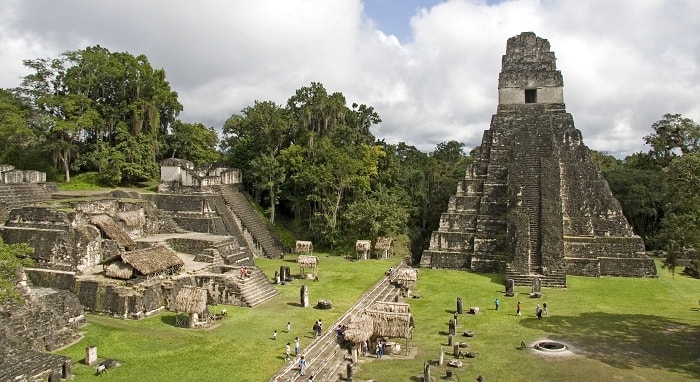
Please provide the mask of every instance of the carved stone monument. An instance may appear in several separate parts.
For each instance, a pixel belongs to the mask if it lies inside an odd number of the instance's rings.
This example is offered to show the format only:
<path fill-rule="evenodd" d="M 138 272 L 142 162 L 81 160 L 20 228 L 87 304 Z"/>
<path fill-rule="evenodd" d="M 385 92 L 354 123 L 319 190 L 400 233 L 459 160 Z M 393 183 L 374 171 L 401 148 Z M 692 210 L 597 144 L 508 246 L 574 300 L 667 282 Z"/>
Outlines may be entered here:
<path fill-rule="evenodd" d="M 506 291 L 505 295 L 508 297 L 512 297 L 515 295 L 514 288 L 515 284 L 513 279 L 506 279 L 505 282 Z"/>
<path fill-rule="evenodd" d="M 93 365 L 96 361 L 97 363 L 97 347 L 95 346 L 91 346 L 86 348 L 86 352 L 85 363 L 88 365 Z"/>
<path fill-rule="evenodd" d="M 458 297 L 457 300 L 457 314 L 463 314 L 463 301 L 462 297 Z"/>
<path fill-rule="evenodd" d="M 508 39 L 499 80 L 497 113 L 492 116 L 490 129 L 484 132 L 481 145 L 473 150 L 474 158 L 441 219 L 438 231 L 433 232 L 428 250 L 423 252 L 421 262 L 422 267 L 468 269 L 476 271 L 497 272 L 503 269 L 516 285 L 530 286 L 532 278 L 540 277 L 544 286 L 566 287 L 566 275 L 656 277 L 656 269 L 652 259 L 645 255 L 643 240 L 634 234 L 609 186 L 592 160 L 590 150 L 583 144 L 581 132 L 575 128 L 572 115 L 566 112 L 563 96 L 563 76 L 556 68 L 555 56 L 548 41 L 529 31 Z"/>
<path fill-rule="evenodd" d="M 302 307 L 309 307 L 309 294 L 307 285 L 303 285 L 300 289 L 300 303 Z"/>
<path fill-rule="evenodd" d="M 537 298 L 541 297 L 541 282 L 540 278 L 534 278 L 532 281 L 532 287 L 531 292 L 529 296 L 532 298 Z"/>

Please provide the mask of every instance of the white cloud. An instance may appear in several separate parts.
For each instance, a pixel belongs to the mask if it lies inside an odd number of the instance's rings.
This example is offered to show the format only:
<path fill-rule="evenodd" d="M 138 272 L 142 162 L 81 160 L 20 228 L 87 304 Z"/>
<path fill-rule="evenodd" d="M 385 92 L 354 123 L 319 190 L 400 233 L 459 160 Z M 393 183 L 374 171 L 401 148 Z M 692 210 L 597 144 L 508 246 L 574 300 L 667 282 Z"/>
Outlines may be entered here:
<path fill-rule="evenodd" d="M 465 143 L 468 149 L 479 143 L 497 106 L 497 80 L 507 39 L 527 30 L 549 40 L 564 78 L 564 99 L 588 147 L 622 156 L 643 149 L 642 137 L 650 132 L 650 125 L 665 113 L 678 113 L 700 122 L 700 72 L 697 65 L 700 60 L 700 2 L 692 0 L 678 1 L 601 0 L 583 1 L 515 0 L 489 5 L 483 0 L 451 0 L 418 10 L 410 21 L 414 39 L 406 43 L 374 27 L 378 24 L 365 15 L 360 0 L 325 0 L 171 1 L 9 0 L 0 5 L 0 43 L 1 87 L 16 87 L 24 72 L 22 59 L 47 57 L 97 44 L 112 50 L 146 55 L 155 68 L 164 68 L 185 109 L 180 118 L 220 128 L 226 118 L 257 100 L 272 100 L 282 105 L 297 89 L 314 81 L 323 83 L 327 90 L 342 92 L 348 101 L 373 105 L 384 121 L 372 131 L 389 142 L 404 141 L 425 151 L 433 150 L 437 143 L 453 139 Z"/>

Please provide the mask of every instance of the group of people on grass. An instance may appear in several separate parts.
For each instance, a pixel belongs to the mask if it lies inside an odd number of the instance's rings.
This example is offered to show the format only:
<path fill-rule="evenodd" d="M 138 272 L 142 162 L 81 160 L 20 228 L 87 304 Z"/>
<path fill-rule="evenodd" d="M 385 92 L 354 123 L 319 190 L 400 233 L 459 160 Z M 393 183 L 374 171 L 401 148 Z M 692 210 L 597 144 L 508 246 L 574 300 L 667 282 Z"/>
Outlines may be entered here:
<path fill-rule="evenodd" d="M 539 304 L 536 305 L 535 310 L 535 316 L 537 316 L 539 320 L 540 318 L 541 320 L 543 314 L 546 315 L 548 314 L 547 306 L 547 302 L 545 301 L 542 306 L 541 308 Z M 516 305 L 516 316 L 520 316 L 522 315 L 521 310 L 521 303 L 519 300 Z M 499 310 L 499 304 L 500 304 L 498 299 L 496 299 L 495 302 L 495 310 Z"/>

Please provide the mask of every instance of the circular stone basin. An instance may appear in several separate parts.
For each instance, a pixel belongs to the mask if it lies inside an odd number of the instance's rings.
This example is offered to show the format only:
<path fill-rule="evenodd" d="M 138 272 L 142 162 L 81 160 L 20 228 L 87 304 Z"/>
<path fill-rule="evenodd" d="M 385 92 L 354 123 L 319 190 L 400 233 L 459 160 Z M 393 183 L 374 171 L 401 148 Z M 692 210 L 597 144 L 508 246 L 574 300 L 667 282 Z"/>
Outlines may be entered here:
<path fill-rule="evenodd" d="M 566 351 L 567 349 L 566 345 L 562 343 L 553 341 L 544 341 L 537 343 L 534 347 L 536 350 L 548 352 L 555 352 Z"/>

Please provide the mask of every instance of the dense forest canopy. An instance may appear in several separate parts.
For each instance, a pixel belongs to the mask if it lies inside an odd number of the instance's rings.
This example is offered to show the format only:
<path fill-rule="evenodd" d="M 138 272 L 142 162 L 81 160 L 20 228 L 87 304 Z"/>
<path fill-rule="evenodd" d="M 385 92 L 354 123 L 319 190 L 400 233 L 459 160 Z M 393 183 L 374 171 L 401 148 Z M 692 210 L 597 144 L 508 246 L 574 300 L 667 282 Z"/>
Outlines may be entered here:
<path fill-rule="evenodd" d="M 221 161 L 243 171 L 245 187 L 266 212 L 272 225 L 282 222 L 298 236 L 312 240 L 320 249 L 350 248 L 357 239 L 370 239 L 385 235 L 408 235 L 414 259 L 419 257 L 457 185 L 472 158 L 464 153 L 464 145 L 454 141 L 439 143 L 433 152 L 424 153 L 405 143 L 390 144 L 373 136 L 371 128 L 382 121 L 374 107 L 347 100 L 341 92 L 330 92 L 320 83 L 314 82 L 295 91 L 283 106 L 272 101 L 253 101 L 251 105 L 231 115 L 222 126 L 215 128 L 176 119 L 183 108 L 166 78 L 165 70 L 152 68 L 147 58 L 96 46 L 64 53 L 57 58 L 25 60 L 24 65 L 31 71 L 15 89 L 0 89 L 0 161 L 21 168 L 45 171 L 50 180 L 68 182 L 74 174 L 94 173 L 104 186 L 129 185 L 158 179 L 159 161 L 172 156 L 189 160 L 198 165 Z M 669 250 L 669 265 L 700 245 L 700 125 L 678 114 L 667 114 L 651 126 L 651 133 L 643 139 L 651 149 L 619 159 L 598 151 L 592 154 L 637 234 L 644 238 L 647 248 Z"/>

